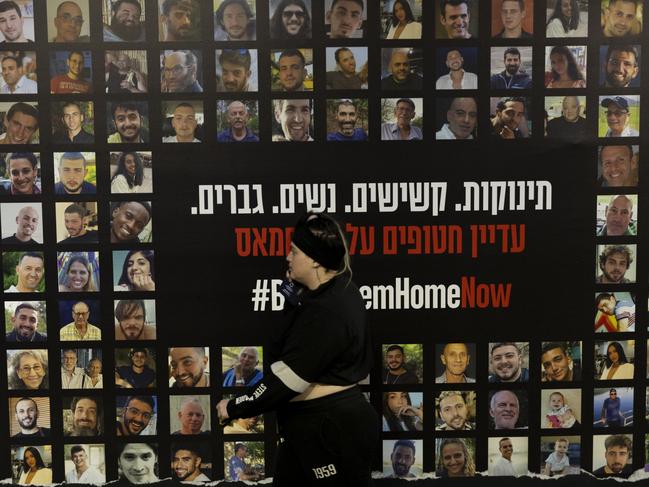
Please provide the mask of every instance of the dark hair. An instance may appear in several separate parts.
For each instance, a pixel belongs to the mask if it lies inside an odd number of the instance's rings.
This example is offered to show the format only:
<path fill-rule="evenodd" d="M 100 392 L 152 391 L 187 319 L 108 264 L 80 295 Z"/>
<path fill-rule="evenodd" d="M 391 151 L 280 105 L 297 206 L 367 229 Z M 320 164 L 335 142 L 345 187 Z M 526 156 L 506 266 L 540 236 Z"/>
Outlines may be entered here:
<path fill-rule="evenodd" d="M 162 4 L 162 15 L 169 15 L 170 11 L 174 7 L 185 10 L 192 10 L 192 4 L 191 0 L 164 0 Z"/>
<path fill-rule="evenodd" d="M 125 404 L 124 407 L 128 407 L 131 401 L 136 400 L 137 400 L 146 404 L 150 406 L 152 410 L 152 412 L 155 408 L 154 402 L 151 396 L 128 396 L 124 404 Z"/>
<path fill-rule="evenodd" d="M 521 97 L 507 97 L 502 99 L 498 102 L 498 103 L 496 107 L 498 111 L 501 111 L 505 109 L 506 105 L 506 103 L 511 102 L 515 102 L 522 103 L 525 107 L 525 98 Z"/>
<path fill-rule="evenodd" d="M 490 355 L 493 355 L 494 350 L 506 346 L 513 346 L 516 350 L 518 355 L 522 354 L 516 342 L 496 342 L 491 345 L 490 351 Z"/>
<path fill-rule="evenodd" d="M 394 443 L 392 452 L 394 453 L 395 450 L 399 447 L 406 447 L 412 449 L 413 455 L 413 457 L 416 453 L 416 450 L 414 441 L 406 439 L 401 439 L 399 440 L 398 440 Z"/>
<path fill-rule="evenodd" d="M 607 345 L 606 350 L 606 358 L 605 362 L 607 368 L 610 368 L 613 363 L 611 361 L 609 357 L 609 350 L 612 346 L 618 354 L 618 364 L 624 364 L 628 362 L 624 349 L 620 343 L 615 341 L 616 342 L 611 342 Z"/>
<path fill-rule="evenodd" d="M 129 350 L 129 358 L 132 358 L 135 353 L 144 353 L 148 358 L 148 351 L 146 348 L 142 347 L 134 347 Z"/>
<path fill-rule="evenodd" d="M 599 306 L 602 301 L 611 299 L 612 298 L 616 299 L 613 293 L 601 293 L 596 296 L 596 303 L 595 301 L 596 308 Z"/>
<path fill-rule="evenodd" d="M 35 400 L 31 397 L 23 396 L 17 400 L 14 406 L 14 410 L 16 410 L 18 402 L 19 403 L 25 401 L 31 401 L 35 406 L 37 412 L 38 410 L 38 406 Z"/>
<path fill-rule="evenodd" d="M 76 453 L 81 452 L 85 452 L 85 449 L 80 445 L 75 445 L 71 447 L 70 453 L 71 457 Z"/>
<path fill-rule="evenodd" d="M 137 253 L 141 253 L 145 259 L 149 262 L 151 275 L 151 279 L 155 282 L 154 262 L 154 251 L 147 249 L 138 249 L 129 251 L 124 260 L 122 271 L 121 275 L 118 282 L 118 285 L 125 285 L 130 289 L 128 290 L 133 290 L 131 281 L 128 275 L 128 261 L 130 257 Z"/>
<path fill-rule="evenodd" d="M 113 120 L 115 117 L 116 110 L 120 108 L 125 111 L 136 111 L 141 118 L 144 115 L 140 111 L 140 107 L 137 102 L 117 101 L 113 106 L 111 111 Z"/>
<path fill-rule="evenodd" d="M 144 174 L 142 159 L 137 152 L 122 152 L 119 157 L 116 172 L 110 181 L 115 180 L 120 175 L 124 176 L 128 184 L 129 188 L 142 185 Z M 131 176 L 126 169 L 125 164 L 126 155 L 132 155 L 136 164 L 135 175 Z"/>
<path fill-rule="evenodd" d="M 619 2 L 617 1 L 621 1 L 625 3 L 633 3 L 636 7 L 637 9 L 638 4 L 638 0 L 609 0 L 608 5 L 608 7 L 611 7 L 613 4 Z"/>
<path fill-rule="evenodd" d="M 81 103 L 82 102 L 69 101 L 67 101 L 63 103 L 61 107 L 61 113 L 63 113 L 63 111 L 66 107 L 73 106 L 77 107 L 78 108 L 80 112 L 82 112 Z"/>
<path fill-rule="evenodd" d="M 547 22 L 546 27 L 555 19 L 559 19 L 562 24 L 565 33 L 567 33 L 571 30 L 577 30 L 580 20 L 580 14 L 578 0 L 571 0 L 571 17 L 567 20 L 563 15 L 561 9 L 561 4 L 562 0 L 556 0 L 553 12 Z"/>
<path fill-rule="evenodd" d="M 45 465 L 42 459 L 41 455 L 39 451 L 36 447 L 30 446 L 26 447 L 23 453 L 23 472 L 27 473 L 30 469 L 25 460 L 25 455 L 28 451 L 34 456 L 36 463 L 37 470 L 40 469 L 45 468 Z"/>
<path fill-rule="evenodd" d="M 566 342 L 546 342 L 542 347 L 541 351 L 541 355 L 542 355 L 552 350 L 556 349 L 560 349 L 564 355 L 569 356 L 568 350 L 568 346 Z"/>
<path fill-rule="evenodd" d="M 36 125 L 38 128 L 38 110 L 33 106 L 27 103 L 23 102 L 17 102 L 11 106 L 6 115 L 6 120 L 12 120 L 13 116 L 17 113 L 21 113 L 25 115 L 33 117 L 36 121 Z"/>
<path fill-rule="evenodd" d="M 458 6 L 462 4 L 466 4 L 468 9 L 469 5 L 469 0 L 440 0 L 440 12 L 441 16 L 445 18 L 445 8 L 447 5 L 454 6 Z"/>
<path fill-rule="evenodd" d="M 76 54 L 80 55 L 82 58 L 83 59 L 84 59 L 84 55 L 82 51 L 75 50 L 71 50 L 73 51 L 70 51 L 67 57 L 68 60 L 70 60 L 73 55 Z"/>
<path fill-rule="evenodd" d="M 71 265 L 77 262 L 81 263 L 85 267 L 88 272 L 88 281 L 84 287 L 83 292 L 92 291 L 97 291 L 93 278 L 93 274 L 88 257 L 83 253 L 72 253 L 68 259 L 64 271 L 63 280 L 65 281 L 61 283 L 67 287 L 68 279 L 68 275 L 70 271 Z"/>
<path fill-rule="evenodd" d="M 65 208 L 64 213 L 73 214 L 71 213 L 76 213 L 82 218 L 83 218 L 88 215 L 87 214 L 87 209 L 82 206 L 78 204 L 74 203 L 69 205 L 69 206 Z"/>
<path fill-rule="evenodd" d="M 412 405 L 410 396 L 408 392 L 399 391 L 383 392 L 383 416 L 388 426 L 388 430 L 392 432 L 409 431 L 417 431 L 415 424 L 415 420 L 416 416 L 402 416 L 402 419 L 405 424 L 405 430 L 404 428 L 399 420 L 389 407 L 388 402 L 389 395 L 394 393 L 398 394 L 405 393 L 408 406 Z"/>
<path fill-rule="evenodd" d="M 326 213 L 317 213 L 310 211 L 305 214 L 297 225 L 303 225 L 318 239 L 323 246 L 327 248 L 328 253 L 337 254 L 342 254 L 342 258 L 338 268 L 328 270 L 335 271 L 337 275 L 345 273 L 351 274 L 350 260 L 348 246 L 345 236 L 338 222 Z"/>
<path fill-rule="evenodd" d="M 403 347 L 400 345 L 394 344 L 387 347 L 386 352 L 387 353 L 391 351 L 398 350 L 403 354 L 405 355 L 405 353 Z"/>
<path fill-rule="evenodd" d="M 40 252 L 35 252 L 29 251 L 31 252 L 24 252 L 20 257 L 18 261 L 18 265 L 20 265 L 23 259 L 27 257 L 36 258 L 37 258 L 44 262 L 44 258 L 42 253 Z"/>
<path fill-rule="evenodd" d="M 5 0 L 0 2 L 0 13 L 14 9 L 18 14 L 18 16 L 22 18 L 22 14 L 20 8 L 17 3 L 12 0 Z"/>
<path fill-rule="evenodd" d="M 365 0 L 349 0 L 358 5 L 363 9 L 365 8 L 364 1 Z M 330 11 L 334 9 L 335 5 L 342 0 L 333 0 L 330 9 Z"/>
<path fill-rule="evenodd" d="M 517 1 L 519 5 L 519 7 L 521 11 L 525 10 L 525 0 L 502 0 L 501 2 L 501 6 L 502 8 L 502 4 L 506 1 Z"/>
<path fill-rule="evenodd" d="M 119 201 L 117 202 L 112 202 L 110 206 L 110 210 L 111 214 L 117 209 L 123 206 L 128 203 L 137 203 L 143 206 L 147 212 L 149 216 L 149 221 L 152 216 L 152 211 L 151 204 L 146 201 Z M 111 219 L 112 222 L 112 216 Z"/>
<path fill-rule="evenodd" d="M 301 60 L 303 68 L 306 64 L 306 61 L 303 54 L 297 49 L 292 48 L 290 49 L 286 49 L 281 52 L 279 57 L 278 59 L 278 63 L 282 58 L 287 57 L 297 57 Z"/>
<path fill-rule="evenodd" d="M 395 27 L 399 24 L 399 20 L 395 17 L 395 8 L 397 3 L 401 4 L 402 7 L 405 12 L 406 16 L 406 24 L 411 22 L 415 20 L 413 13 L 408 0 L 394 0 L 393 7 L 391 15 L 391 22 L 393 27 Z"/>
<path fill-rule="evenodd" d="M 339 63 L 339 56 L 341 52 L 346 51 L 352 52 L 350 48 L 348 47 L 341 47 L 337 49 L 336 48 L 335 54 L 334 52 L 336 62 Z"/>
<path fill-rule="evenodd" d="M 115 314 L 115 318 L 120 322 L 129 317 L 138 309 L 136 308 L 141 308 L 144 316 L 144 320 L 146 321 L 146 311 L 145 306 L 143 300 L 120 300 L 117 304 L 114 312 Z"/>
<path fill-rule="evenodd" d="M 27 159 L 31 164 L 33 169 L 37 169 L 38 161 L 34 153 L 30 152 L 14 152 L 10 154 L 8 160 L 9 164 L 7 164 L 7 170 L 10 164 L 10 161 L 18 159 Z"/>
<path fill-rule="evenodd" d="M 172 456 L 178 452 L 178 451 L 183 450 L 190 451 L 198 457 L 202 457 L 203 455 L 202 449 L 200 444 L 198 444 L 191 442 L 176 442 L 171 444 L 171 454 Z"/>
<path fill-rule="evenodd" d="M 2 63 L 7 60 L 13 60 L 15 63 L 17 67 L 21 67 L 21 64 L 18 57 L 14 56 L 7 55 L 7 56 L 2 57 L 1 63 L 2 61 Z"/>
<path fill-rule="evenodd" d="M 270 20 L 270 37 L 274 39 L 299 38 L 311 38 L 311 19 L 309 11 L 303 0 L 282 0 L 276 8 Z M 286 7 L 291 5 L 295 5 L 301 8 L 304 12 L 304 21 L 300 30 L 296 36 L 289 36 L 284 27 L 283 20 L 283 12 Z"/>
<path fill-rule="evenodd" d="M 568 63 L 568 74 L 571 80 L 583 80 L 584 76 L 579 69 L 575 57 L 567 46 L 554 46 L 550 52 L 550 57 L 554 54 L 558 54 L 564 56 Z M 559 75 L 556 71 L 552 70 L 551 72 L 553 80 L 559 80 Z"/>
<path fill-rule="evenodd" d="M 610 448 L 615 446 L 627 448 L 628 452 L 630 453 L 632 449 L 632 440 L 626 436 L 622 434 L 617 434 L 615 435 L 611 435 L 606 438 L 604 444 L 606 451 Z"/>
<path fill-rule="evenodd" d="M 632 53 L 634 56 L 636 67 L 638 60 L 638 53 L 636 48 L 632 45 L 626 45 L 612 44 L 608 46 L 606 54 L 606 63 L 609 60 L 613 52 L 619 52 Z"/>
<path fill-rule="evenodd" d="M 625 245 L 610 245 L 605 247 L 601 254 L 599 256 L 599 265 L 601 269 L 605 264 L 607 259 L 613 254 L 617 253 L 624 254 L 627 259 L 627 270 L 633 261 L 631 250 Z"/>
<path fill-rule="evenodd" d="M 70 411 L 74 412 L 79 401 L 86 399 L 94 402 L 96 406 L 97 410 L 97 429 L 101 431 L 101 426 L 103 422 L 103 416 L 102 418 L 103 410 L 103 403 L 95 397 L 83 396 L 76 396 L 72 398 L 70 406 Z"/>
<path fill-rule="evenodd" d="M 223 19 L 224 11 L 229 5 L 235 4 L 239 5 L 243 9 L 246 16 L 249 19 L 253 17 L 253 13 L 248 3 L 244 0 L 224 0 L 219 7 L 215 13 L 215 19 L 218 24 L 224 29 Z"/>
<path fill-rule="evenodd" d="M 131 4 L 135 6 L 137 6 L 139 14 L 140 16 L 142 9 L 140 3 L 136 0 L 115 0 L 111 5 L 111 11 L 113 15 L 114 16 L 117 12 L 123 3 Z"/>
<path fill-rule="evenodd" d="M 235 444 L 234 450 L 235 454 L 238 450 L 243 448 L 247 450 L 247 446 L 243 443 L 240 442 Z"/>
<path fill-rule="evenodd" d="M 515 47 L 510 47 L 506 49 L 503 54 L 503 59 L 507 59 L 506 58 L 508 54 L 518 56 L 520 60 L 521 56 L 520 51 Z"/>
<path fill-rule="evenodd" d="M 122 442 L 118 443 L 117 444 L 117 456 L 119 460 L 119 458 L 127 446 L 134 444 L 146 445 L 148 447 L 153 451 L 157 458 L 158 454 L 157 449 L 157 445 L 153 443 L 149 442 L 126 443 L 120 443 Z"/>
<path fill-rule="evenodd" d="M 250 53 L 248 49 L 223 49 L 219 57 L 219 63 L 222 67 L 224 62 L 227 62 L 239 66 L 243 66 L 246 71 L 250 71 L 251 61 L 251 57 Z"/>
<path fill-rule="evenodd" d="M 16 317 L 20 310 L 25 309 L 29 309 L 35 312 L 38 312 L 37 308 L 32 305 L 32 304 L 27 302 L 23 302 L 17 306 L 14 312 L 14 317 L 15 315 Z"/>

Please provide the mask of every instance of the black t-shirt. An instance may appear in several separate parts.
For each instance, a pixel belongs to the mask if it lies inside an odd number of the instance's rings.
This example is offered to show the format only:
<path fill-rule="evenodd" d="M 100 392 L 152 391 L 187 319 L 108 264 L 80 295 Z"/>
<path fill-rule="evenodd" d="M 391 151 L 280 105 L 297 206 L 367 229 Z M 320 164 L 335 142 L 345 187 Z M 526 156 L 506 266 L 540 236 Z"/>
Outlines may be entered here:
<path fill-rule="evenodd" d="M 98 232 L 93 230 L 88 230 L 84 235 L 77 237 L 68 237 L 61 241 L 60 244 L 65 244 L 86 243 L 98 243 Z"/>
<path fill-rule="evenodd" d="M 23 241 L 18 239 L 15 233 L 13 236 L 2 239 L 1 242 L 3 244 L 19 244 L 23 245 L 32 244 L 38 244 L 40 243 L 31 238 L 27 241 Z"/>
<path fill-rule="evenodd" d="M 605 470 L 605 466 L 601 467 L 593 472 L 593 475 L 598 478 L 618 477 L 619 478 L 628 478 L 634 471 L 631 465 L 625 465 L 622 471 L 616 474 L 612 473 L 607 473 Z"/>

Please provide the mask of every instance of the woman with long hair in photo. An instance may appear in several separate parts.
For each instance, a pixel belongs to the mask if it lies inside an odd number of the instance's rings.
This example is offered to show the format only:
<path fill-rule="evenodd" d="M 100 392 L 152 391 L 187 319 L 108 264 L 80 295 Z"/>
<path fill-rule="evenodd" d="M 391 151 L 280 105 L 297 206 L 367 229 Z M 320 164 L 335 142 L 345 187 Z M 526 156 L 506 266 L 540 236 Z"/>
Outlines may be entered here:
<path fill-rule="evenodd" d="M 116 171 L 111 180 L 111 193 L 137 193 L 141 190 L 144 178 L 144 168 L 141 156 L 135 152 L 123 152 L 119 157 Z"/>
<path fill-rule="evenodd" d="M 39 450 L 34 447 L 30 446 L 25 448 L 23 453 L 22 468 L 21 474 L 18 483 L 21 485 L 33 485 L 52 484 L 52 470 L 46 467 Z"/>
<path fill-rule="evenodd" d="M 378 439 L 379 426 L 377 414 L 362 394 L 357 384 L 368 376 L 372 363 L 372 349 L 364 302 L 357 286 L 352 282 L 348 248 L 341 226 L 327 214 L 309 212 L 298 221 L 292 237 L 291 249 L 287 257 L 288 271 L 280 292 L 285 296 L 286 322 L 273 330 L 274 341 L 267 352 L 271 365 L 269 371 L 253 390 L 234 399 L 219 401 L 217 409 L 222 424 L 231 419 L 252 417 L 276 409 L 280 437 L 273 486 L 313 485 L 320 479 L 328 478 L 330 485 L 371 486 L 371 467 Z"/>
<path fill-rule="evenodd" d="M 154 250 L 139 249 L 138 250 L 132 250 L 127 253 L 122 266 L 122 271 L 114 291 L 155 291 Z"/>
<path fill-rule="evenodd" d="M 93 292 L 98 291 L 98 286 L 94 285 L 93 270 L 88 258 L 84 253 L 73 253 L 68 259 L 63 274 L 59 279 L 59 292 Z"/>
<path fill-rule="evenodd" d="M 410 5 L 408 0 L 395 0 L 393 6 L 389 26 L 389 30 L 385 39 L 391 40 L 402 39 L 420 39 L 422 31 L 422 23 L 416 22 Z"/>
<path fill-rule="evenodd" d="M 383 392 L 383 431 L 423 431 L 423 410 L 421 407 L 417 408 L 413 407 L 409 392 L 400 392 Z"/>
<path fill-rule="evenodd" d="M 586 88 L 586 82 L 583 74 L 580 69 L 574 56 L 570 49 L 566 46 L 556 46 L 551 49 L 550 55 L 551 71 L 545 75 L 548 80 L 546 83 L 546 88 Z"/>
<path fill-rule="evenodd" d="M 467 439 L 453 438 L 447 438 L 441 441 L 437 462 L 436 475 L 443 478 L 452 477 L 466 477 L 475 475 L 475 463 L 470 451 L 465 442 Z"/>
<path fill-rule="evenodd" d="M 553 11 L 548 20 L 546 26 L 546 37 L 550 38 L 559 37 L 576 37 L 581 35 L 578 31 L 580 23 L 580 13 L 578 0 L 556 0 Z"/>
<path fill-rule="evenodd" d="M 628 362 L 624 349 L 619 342 L 611 342 L 607 348 L 607 355 L 605 359 L 605 366 L 598 380 L 629 379 L 633 379 L 634 371 L 634 365 Z"/>

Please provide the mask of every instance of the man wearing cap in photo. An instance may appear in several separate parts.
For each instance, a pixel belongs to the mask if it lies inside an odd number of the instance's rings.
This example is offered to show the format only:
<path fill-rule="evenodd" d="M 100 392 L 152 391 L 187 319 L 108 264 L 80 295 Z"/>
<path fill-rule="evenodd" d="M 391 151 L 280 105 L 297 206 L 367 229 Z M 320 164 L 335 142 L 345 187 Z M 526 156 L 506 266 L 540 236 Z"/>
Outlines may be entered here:
<path fill-rule="evenodd" d="M 604 137 L 635 137 L 639 136 L 639 131 L 629 126 L 629 101 L 626 97 L 618 96 L 604 98 L 601 102 L 601 106 L 607 109 L 605 113 L 608 129 Z"/>

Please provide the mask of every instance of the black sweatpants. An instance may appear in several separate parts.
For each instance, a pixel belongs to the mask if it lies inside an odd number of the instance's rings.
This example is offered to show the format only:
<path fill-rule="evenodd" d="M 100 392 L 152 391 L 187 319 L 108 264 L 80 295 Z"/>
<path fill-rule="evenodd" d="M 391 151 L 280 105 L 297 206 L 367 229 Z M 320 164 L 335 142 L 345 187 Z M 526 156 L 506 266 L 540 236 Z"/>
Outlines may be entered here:
<path fill-rule="evenodd" d="M 371 486 L 371 464 L 378 444 L 379 428 L 378 416 L 373 408 L 362 395 L 358 386 L 324 397 L 307 401 L 291 402 L 281 408 L 277 414 L 280 437 L 273 481 L 275 487 L 315 486 L 320 487 L 364 487 Z"/>

